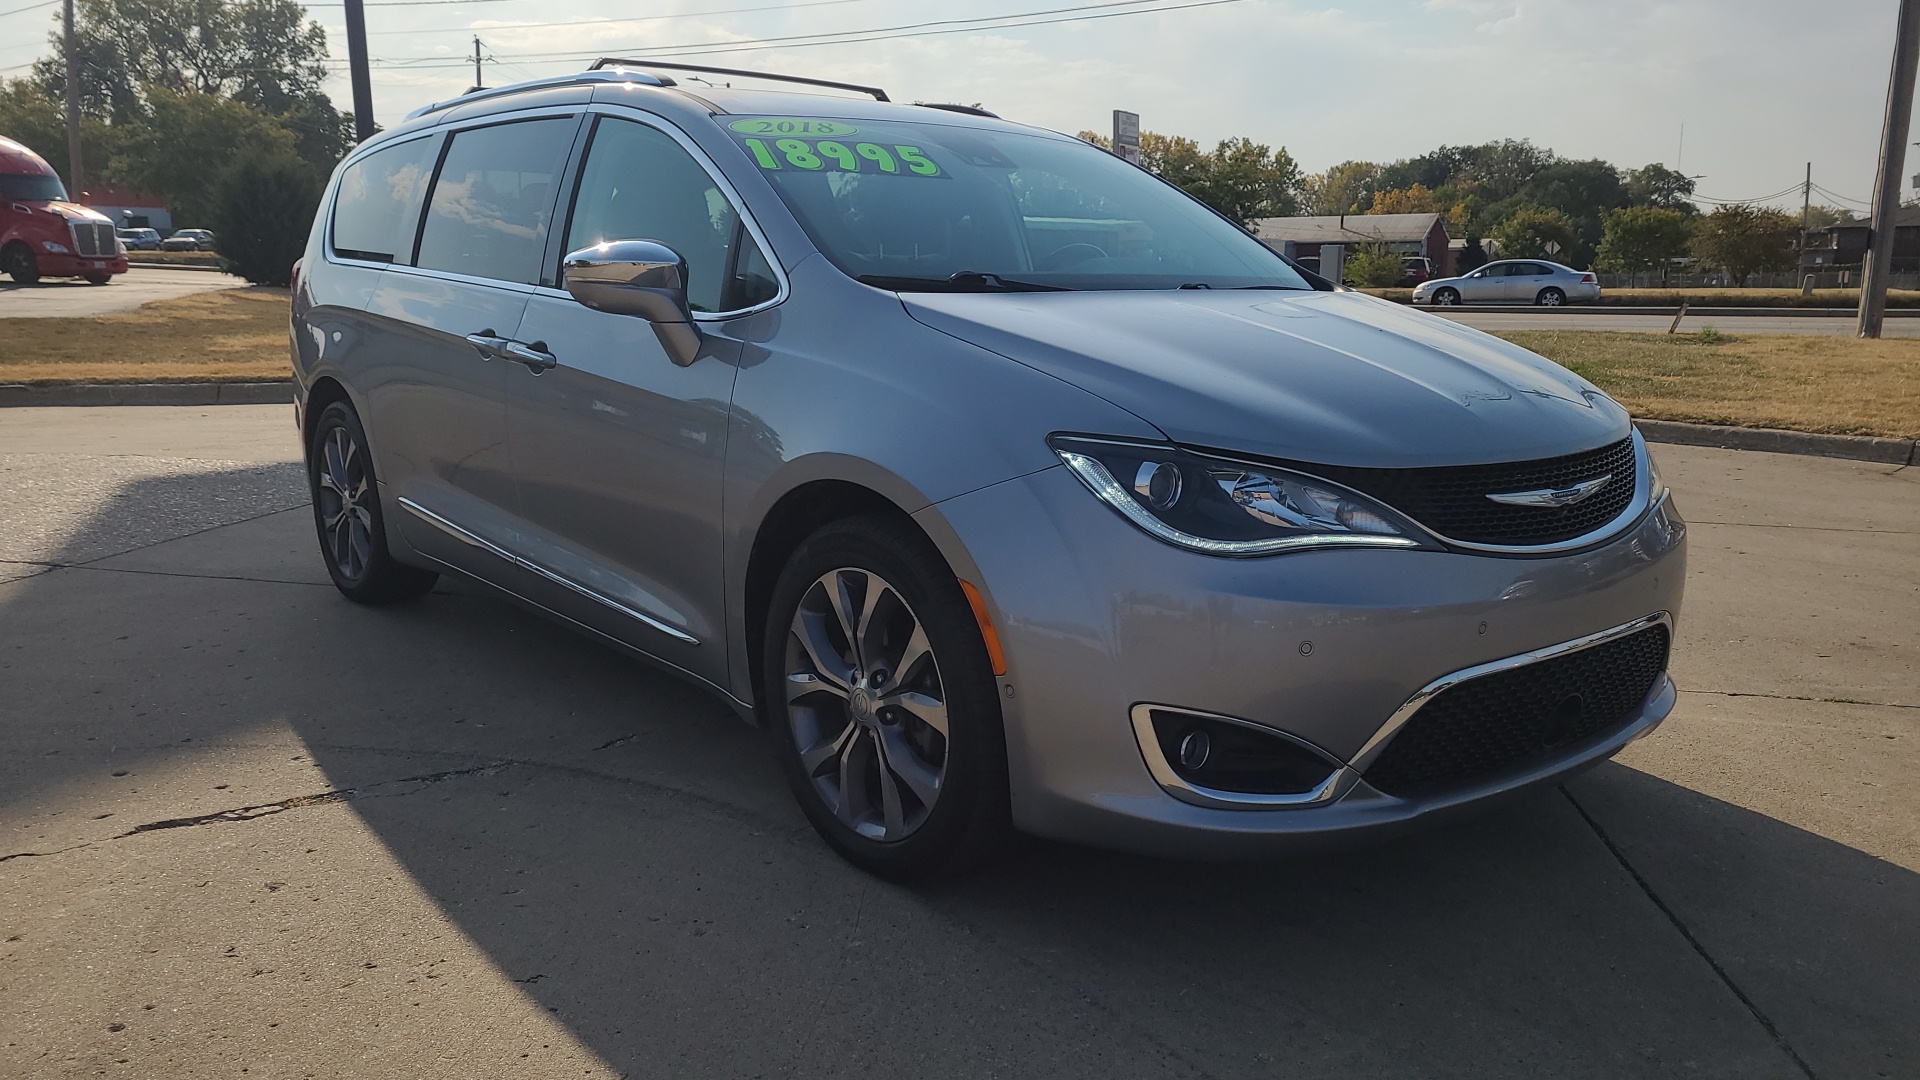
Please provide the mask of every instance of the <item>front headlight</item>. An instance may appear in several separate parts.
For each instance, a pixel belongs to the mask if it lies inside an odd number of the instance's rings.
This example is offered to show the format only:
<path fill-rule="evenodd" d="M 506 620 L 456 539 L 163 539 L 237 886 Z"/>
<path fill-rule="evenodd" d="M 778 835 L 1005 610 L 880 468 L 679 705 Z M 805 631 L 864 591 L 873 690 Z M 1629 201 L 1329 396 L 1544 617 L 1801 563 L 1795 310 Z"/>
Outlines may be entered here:
<path fill-rule="evenodd" d="M 1421 548 L 1417 528 L 1392 510 L 1344 487 L 1292 471 L 1190 453 L 1168 445 L 1055 435 L 1049 443 L 1068 468 L 1099 498 L 1149 535 L 1180 548 L 1221 556 L 1248 557 L 1325 547 Z"/>
<path fill-rule="evenodd" d="M 42 245 L 43 249 L 50 253 L 57 253 L 64 254 L 70 251 L 65 245 L 51 241 L 42 241 Z"/>

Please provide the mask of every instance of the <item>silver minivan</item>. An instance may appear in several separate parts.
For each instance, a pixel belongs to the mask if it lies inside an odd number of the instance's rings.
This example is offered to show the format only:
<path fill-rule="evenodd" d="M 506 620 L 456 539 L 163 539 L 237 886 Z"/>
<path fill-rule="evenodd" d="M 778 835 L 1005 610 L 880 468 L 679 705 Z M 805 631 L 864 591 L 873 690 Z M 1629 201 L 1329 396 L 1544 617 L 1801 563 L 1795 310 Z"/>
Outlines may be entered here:
<path fill-rule="evenodd" d="M 904 879 L 953 872 L 990 854 L 1016 833 L 1178 856 L 1244 857 L 1379 836 L 1448 817 L 1600 762 L 1659 725 L 1676 700 L 1667 658 L 1684 582 L 1684 526 L 1624 408 L 1567 370 L 1499 339 L 1314 278 L 1181 191 L 1092 145 L 965 107 L 894 104 L 870 87 L 792 93 L 677 84 L 667 64 L 605 62 L 577 76 L 475 93 L 425 110 L 357 148 L 332 178 L 294 283 L 293 358 L 319 541 L 331 577 L 349 599 L 372 604 L 421 597 L 444 571 L 479 580 L 587 634 L 707 687 L 767 733 L 805 813 L 828 844 L 871 872 Z"/>

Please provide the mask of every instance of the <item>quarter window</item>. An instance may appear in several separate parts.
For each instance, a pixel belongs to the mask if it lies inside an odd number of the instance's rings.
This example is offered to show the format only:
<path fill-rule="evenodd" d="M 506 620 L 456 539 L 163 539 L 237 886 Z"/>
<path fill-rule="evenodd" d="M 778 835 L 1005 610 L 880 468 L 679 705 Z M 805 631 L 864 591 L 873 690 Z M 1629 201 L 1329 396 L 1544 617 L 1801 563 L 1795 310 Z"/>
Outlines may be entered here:
<path fill-rule="evenodd" d="M 439 139 L 419 138 L 376 151 L 350 165 L 342 175 L 335 202 L 332 229 L 332 248 L 342 257 L 382 262 L 405 261 L 411 253 L 412 225 L 428 181 Z"/>
<path fill-rule="evenodd" d="M 731 301 L 754 288 L 749 281 L 728 285 L 735 241 L 746 236 L 733 206 L 705 169 L 668 135 L 643 124 L 607 117 L 600 120 L 587 155 L 567 237 L 567 252 L 614 240 L 653 240 L 672 248 L 688 262 L 690 309 L 701 312 L 715 312 L 745 306 Z M 743 258 L 739 273 L 755 273 Z"/>
<path fill-rule="evenodd" d="M 577 127 L 577 118 L 567 117 L 516 122 L 462 131 L 453 136 L 437 178 L 422 226 L 417 266 L 516 283 L 538 284 L 546 239 L 556 196 L 556 183 Z"/>

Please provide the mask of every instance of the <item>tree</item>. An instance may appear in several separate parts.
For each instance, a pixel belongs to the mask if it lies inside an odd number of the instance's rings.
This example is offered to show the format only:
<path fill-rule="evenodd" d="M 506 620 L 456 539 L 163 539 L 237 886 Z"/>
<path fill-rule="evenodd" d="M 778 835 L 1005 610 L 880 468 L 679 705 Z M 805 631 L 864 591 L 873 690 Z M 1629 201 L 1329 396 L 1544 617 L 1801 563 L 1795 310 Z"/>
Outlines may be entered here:
<path fill-rule="evenodd" d="M 1373 194 L 1371 205 L 1366 212 L 1370 214 L 1398 214 L 1437 213 L 1441 211 L 1433 192 L 1426 186 L 1416 182 L 1410 188 L 1383 190 Z"/>
<path fill-rule="evenodd" d="M 231 271 L 256 284 L 289 285 L 291 267 L 303 251 L 321 197 L 322 183 L 305 163 L 286 149 L 245 154 L 224 172 L 214 191 L 208 220 L 218 235 L 221 251 Z"/>
<path fill-rule="evenodd" d="M 1405 257 L 1378 240 L 1361 243 L 1344 264 L 1345 283 L 1362 287 L 1383 288 L 1397 285 L 1405 275 Z"/>
<path fill-rule="evenodd" d="M 1815 205 L 1807 208 L 1807 228 L 1811 231 L 1823 230 L 1843 221 L 1849 221 L 1855 216 L 1842 208 L 1822 205 Z"/>
<path fill-rule="evenodd" d="M 1206 158 L 1204 175 L 1198 182 L 1182 188 L 1228 217 L 1246 226 L 1258 218 L 1294 216 L 1298 210 L 1297 190 L 1301 170 L 1285 148 L 1273 149 L 1243 137 L 1223 140 Z"/>
<path fill-rule="evenodd" d="M 1608 211 L 1628 205 L 1629 200 L 1620 172 L 1607 161 L 1555 159 L 1537 171 L 1523 186 L 1519 197 L 1527 204 L 1558 210 L 1569 218 L 1574 225 L 1575 243 L 1566 246 L 1558 257 L 1575 265 L 1589 265 L 1602 238 L 1603 218 Z"/>
<path fill-rule="evenodd" d="M 1141 139 L 1142 167 L 1173 184 L 1191 193 L 1194 187 L 1206 179 L 1210 166 L 1196 141 L 1182 137 L 1162 135 L 1154 132 L 1142 132 Z"/>
<path fill-rule="evenodd" d="M 1687 218 L 1680 211 L 1649 206 L 1635 206 L 1612 211 L 1605 219 L 1604 234 L 1598 249 L 1597 267 L 1605 270 L 1633 274 L 1663 268 L 1675 257 L 1685 254 L 1690 239 Z"/>
<path fill-rule="evenodd" d="M 1535 206 L 1523 206 L 1511 213 L 1489 235 L 1499 243 L 1501 258 L 1550 258 L 1571 248 L 1575 242 L 1574 222 L 1558 209 Z M 1548 251 L 1549 241 L 1557 245 L 1558 252 Z"/>
<path fill-rule="evenodd" d="M 1537 147 L 1527 140 L 1502 140 L 1471 148 L 1466 152 L 1471 161 L 1457 175 L 1457 179 L 1476 189 L 1490 202 L 1497 202 L 1514 196 L 1539 172 L 1557 159 L 1552 151 Z"/>
<path fill-rule="evenodd" d="M 1488 259 L 1479 237 L 1469 236 L 1465 243 L 1456 263 L 1455 271 L 1462 274 L 1486 264 Z"/>
<path fill-rule="evenodd" d="M 1695 224 L 1692 245 L 1693 253 L 1705 264 L 1725 270 L 1743 289 L 1752 273 L 1790 269 L 1797 259 L 1795 247 L 1799 231 L 1798 219 L 1780 210 L 1746 204 L 1728 204 L 1720 207 Z"/>
<path fill-rule="evenodd" d="M 211 180 L 244 156 L 296 157 L 296 140 L 286 128 L 265 113 L 236 101 L 203 93 L 154 90 L 147 97 L 152 119 L 131 128 L 118 149 L 111 179 L 167 199 L 176 225 L 198 225 L 207 220 L 212 207 Z"/>
<path fill-rule="evenodd" d="M 1627 196 L 1632 204 L 1675 210 L 1687 215 L 1697 214 L 1697 207 L 1689 200 L 1695 189 L 1694 180 L 1677 171 L 1656 162 L 1627 172 L 1625 182 Z"/>
<path fill-rule="evenodd" d="M 64 110 L 60 102 L 48 99 L 27 79 L 0 82 L 0 132 L 26 146 L 44 158 L 70 187 Z M 82 120 L 83 162 L 87 177 L 96 179 L 106 176 L 111 168 L 113 146 L 119 133 L 101 120 L 86 115 Z M 69 192 L 78 199 L 80 192 Z"/>
<path fill-rule="evenodd" d="M 1349 161 L 1330 168 L 1324 173 L 1307 176 L 1301 181 L 1301 198 L 1307 214 L 1326 216 L 1362 212 L 1362 208 L 1371 202 L 1375 182 L 1381 167 L 1369 162 Z"/>

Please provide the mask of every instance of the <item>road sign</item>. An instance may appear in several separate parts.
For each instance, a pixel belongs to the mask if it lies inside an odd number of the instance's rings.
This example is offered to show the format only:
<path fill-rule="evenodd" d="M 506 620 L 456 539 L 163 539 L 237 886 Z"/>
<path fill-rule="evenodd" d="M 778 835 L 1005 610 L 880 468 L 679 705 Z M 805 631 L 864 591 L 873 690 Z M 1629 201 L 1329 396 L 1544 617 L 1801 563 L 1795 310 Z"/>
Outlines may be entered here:
<path fill-rule="evenodd" d="M 1546 251 L 1550 255 L 1556 255 L 1561 249 L 1557 241 L 1548 240 L 1544 246 Z"/>
<path fill-rule="evenodd" d="M 1141 163 L 1139 114 L 1120 110 L 1114 110 L 1112 116 L 1112 153 L 1135 164 Z"/>

